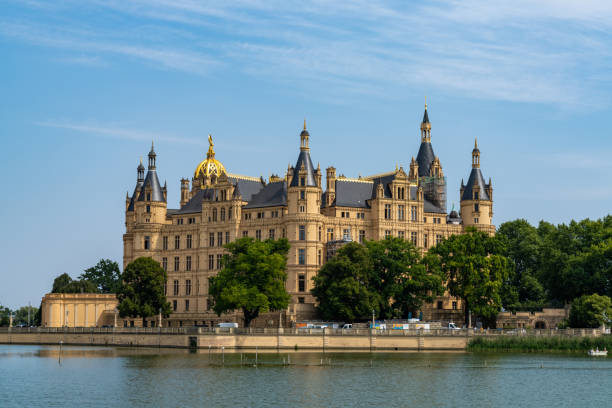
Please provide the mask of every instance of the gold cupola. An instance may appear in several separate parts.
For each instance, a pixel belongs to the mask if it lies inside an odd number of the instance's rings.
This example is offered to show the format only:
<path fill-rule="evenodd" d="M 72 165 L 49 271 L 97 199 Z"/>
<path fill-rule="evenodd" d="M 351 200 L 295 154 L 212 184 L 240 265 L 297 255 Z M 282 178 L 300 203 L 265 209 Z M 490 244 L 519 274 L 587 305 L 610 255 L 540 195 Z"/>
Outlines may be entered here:
<path fill-rule="evenodd" d="M 212 137 L 209 133 L 208 139 L 209 143 L 209 147 L 206 159 L 199 164 L 196 169 L 194 175 L 194 179 L 200 179 L 205 180 L 210 179 L 211 181 L 227 173 L 222 163 L 215 159 L 215 153 L 213 148 L 214 144 L 212 140 Z"/>

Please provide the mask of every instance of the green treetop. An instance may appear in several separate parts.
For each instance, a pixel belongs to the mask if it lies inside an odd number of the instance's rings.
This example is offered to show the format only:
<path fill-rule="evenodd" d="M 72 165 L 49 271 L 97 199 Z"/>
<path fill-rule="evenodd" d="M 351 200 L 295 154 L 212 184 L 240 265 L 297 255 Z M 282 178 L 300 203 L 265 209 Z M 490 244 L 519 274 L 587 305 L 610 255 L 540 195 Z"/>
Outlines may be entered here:
<path fill-rule="evenodd" d="M 209 293 L 213 299 L 213 309 L 219 316 L 224 313 L 238 309 L 243 311 L 245 327 L 249 327 L 251 321 L 257 317 L 260 313 L 285 309 L 288 305 L 290 297 L 285 288 L 287 256 L 289 249 L 289 244 L 286 239 L 257 241 L 247 237 L 239 239 L 224 246 L 230 252 L 223 257 L 223 269 L 215 276 L 209 278 Z"/>

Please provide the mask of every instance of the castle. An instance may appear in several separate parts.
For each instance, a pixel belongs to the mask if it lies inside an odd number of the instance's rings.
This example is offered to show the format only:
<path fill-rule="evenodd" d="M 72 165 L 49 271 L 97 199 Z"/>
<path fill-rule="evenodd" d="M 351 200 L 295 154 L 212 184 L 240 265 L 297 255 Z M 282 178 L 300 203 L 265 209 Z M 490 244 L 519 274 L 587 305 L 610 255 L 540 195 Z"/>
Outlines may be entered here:
<path fill-rule="evenodd" d="M 412 158 L 409 169 L 401 167 L 389 172 L 355 179 L 337 175 L 335 167 L 327 167 L 324 186 L 320 166 L 314 167 L 311 157 L 309 142 L 310 136 L 305 123 L 300 135 L 300 149 L 295 166 L 289 166 L 284 177 L 272 176 L 267 180 L 229 173 L 216 157 L 211 135 L 206 158 L 196 167 L 192 180 L 181 179 L 180 209 L 167 208 L 167 187 L 160 184 L 156 168 L 156 154 L 152 146 L 148 156 L 147 173 L 141 161 L 137 169 L 137 181 L 133 194 L 126 197 L 126 232 L 124 236 L 124 266 L 140 256 L 153 257 L 168 273 L 166 295 L 174 310 L 166 324 L 172 327 L 187 325 L 209 325 L 229 317 L 219 318 L 211 309 L 211 301 L 208 295 L 208 278 L 219 272 L 224 251 L 223 245 L 241 237 L 252 237 L 258 240 L 287 238 L 291 246 L 288 256 L 286 288 L 292 299 L 285 313 L 287 320 L 313 318 L 315 300 L 310 293 L 312 278 L 339 246 L 348 241 L 380 240 L 390 236 L 405 238 L 425 250 L 450 235 L 462 233 L 468 225 L 493 234 L 496 228 L 491 224 L 493 197 L 492 182 L 486 183 L 480 169 L 480 153 L 476 141 L 472 153 L 472 169 L 466 184 L 462 182 L 460 192 L 460 213 L 446 210 L 446 181 L 440 160 L 435 154 L 431 142 L 431 126 L 426 105 L 421 127 L 421 144 L 416 158 Z M 425 318 L 461 318 L 461 306 L 458 300 L 445 296 L 424 308 Z"/>

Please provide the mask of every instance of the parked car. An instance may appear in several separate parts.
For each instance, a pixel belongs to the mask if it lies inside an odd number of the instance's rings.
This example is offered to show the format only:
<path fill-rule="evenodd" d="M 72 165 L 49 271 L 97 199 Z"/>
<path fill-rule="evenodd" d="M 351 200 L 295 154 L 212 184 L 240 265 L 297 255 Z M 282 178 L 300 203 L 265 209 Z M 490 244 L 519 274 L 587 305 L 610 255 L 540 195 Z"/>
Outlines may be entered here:
<path fill-rule="evenodd" d="M 343 325 L 342 328 L 343 329 L 352 329 L 352 325 L 353 324 L 347 323 Z"/>
<path fill-rule="evenodd" d="M 460 329 L 455 323 L 451 322 L 449 322 L 447 328 L 450 330 L 458 330 Z"/>
<path fill-rule="evenodd" d="M 238 323 L 234 322 L 221 322 L 216 325 L 216 327 L 223 328 L 238 328 Z"/>

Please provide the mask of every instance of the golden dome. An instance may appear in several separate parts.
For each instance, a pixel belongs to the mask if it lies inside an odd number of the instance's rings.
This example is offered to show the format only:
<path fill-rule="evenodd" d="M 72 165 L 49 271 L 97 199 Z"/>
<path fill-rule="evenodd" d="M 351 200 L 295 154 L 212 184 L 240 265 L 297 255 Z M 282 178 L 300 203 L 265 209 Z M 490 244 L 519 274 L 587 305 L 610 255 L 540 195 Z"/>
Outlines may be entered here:
<path fill-rule="evenodd" d="M 200 177 L 206 178 L 211 177 L 219 177 L 223 174 L 227 174 L 225 169 L 221 162 L 215 159 L 215 153 L 213 149 L 214 144 L 212 140 L 212 136 L 209 134 L 208 138 L 209 144 L 209 148 L 207 154 L 207 158 L 198 165 L 195 171 L 194 176 L 196 179 Z"/>

